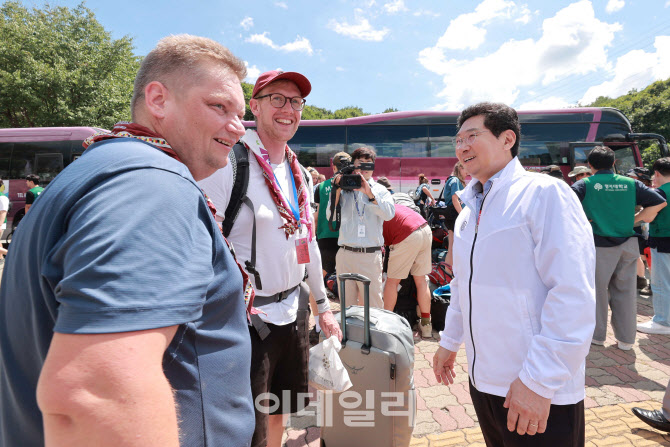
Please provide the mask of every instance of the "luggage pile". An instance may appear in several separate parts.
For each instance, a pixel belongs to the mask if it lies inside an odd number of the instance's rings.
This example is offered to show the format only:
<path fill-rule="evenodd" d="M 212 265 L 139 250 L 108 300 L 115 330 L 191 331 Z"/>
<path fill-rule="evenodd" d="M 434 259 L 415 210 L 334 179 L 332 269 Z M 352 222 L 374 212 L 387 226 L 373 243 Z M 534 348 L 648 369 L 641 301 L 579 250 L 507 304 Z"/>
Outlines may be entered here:
<path fill-rule="evenodd" d="M 450 303 L 451 293 L 450 284 L 447 284 L 433 291 L 431 299 L 431 321 L 434 330 L 441 331 L 445 328 L 445 319 L 447 310 Z"/>

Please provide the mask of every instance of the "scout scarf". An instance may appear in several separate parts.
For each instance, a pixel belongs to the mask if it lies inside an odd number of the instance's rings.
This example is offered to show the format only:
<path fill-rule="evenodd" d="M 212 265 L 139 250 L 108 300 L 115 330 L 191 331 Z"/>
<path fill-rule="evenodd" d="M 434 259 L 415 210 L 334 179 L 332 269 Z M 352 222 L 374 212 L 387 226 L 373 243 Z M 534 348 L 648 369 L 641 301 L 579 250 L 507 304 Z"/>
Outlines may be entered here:
<path fill-rule="evenodd" d="M 285 156 L 289 163 L 295 186 L 297 191 L 299 219 L 293 214 L 288 203 L 281 192 L 270 163 L 269 154 L 267 150 L 263 147 L 259 137 L 255 130 L 249 129 L 241 139 L 244 144 L 254 155 L 263 172 L 264 179 L 279 213 L 286 223 L 279 228 L 284 229 L 286 238 L 293 234 L 300 229 L 301 224 L 305 224 L 308 231 L 308 237 L 311 242 L 313 234 L 311 219 L 309 213 L 310 206 L 307 189 L 296 155 L 286 144 L 285 149 Z"/>
<path fill-rule="evenodd" d="M 145 127 L 135 123 L 125 122 L 118 122 L 113 128 L 111 133 L 106 131 L 96 133 L 87 138 L 83 143 L 84 149 L 88 148 L 92 144 L 101 141 L 114 138 L 135 138 L 146 142 L 158 148 L 169 156 L 180 162 L 182 161 L 166 140 L 151 130 Z M 252 305 L 255 292 L 250 282 L 247 274 L 237 260 L 233 248 L 226 238 L 223 237 L 243 277 L 244 297 L 247 308 L 247 316 L 254 312 L 252 310 Z M 205 193 L 201 190 L 205 198 L 208 207 L 214 216 L 216 216 L 216 209 L 213 203 Z"/>

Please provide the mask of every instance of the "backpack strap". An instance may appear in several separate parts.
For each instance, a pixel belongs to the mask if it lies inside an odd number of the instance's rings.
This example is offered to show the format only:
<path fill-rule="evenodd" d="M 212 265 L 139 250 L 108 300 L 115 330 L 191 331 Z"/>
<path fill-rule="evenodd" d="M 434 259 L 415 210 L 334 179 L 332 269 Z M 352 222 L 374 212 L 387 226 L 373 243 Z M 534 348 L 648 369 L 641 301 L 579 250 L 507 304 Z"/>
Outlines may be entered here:
<path fill-rule="evenodd" d="M 262 290 L 262 284 L 259 271 L 258 273 L 255 266 L 256 262 L 256 225 L 255 210 L 253 204 L 249 198 L 245 195 L 243 198 L 244 203 L 251 209 L 253 218 L 252 232 L 251 253 L 251 259 L 244 262 L 247 272 L 254 276 L 254 280 L 257 290 Z"/>
<path fill-rule="evenodd" d="M 231 194 L 231 199 L 226 209 L 224 221 L 222 223 L 222 229 L 224 236 L 228 237 L 232 229 L 234 223 L 239 213 L 241 206 L 245 199 L 249 181 L 249 154 L 247 149 L 242 143 L 236 143 L 233 147 L 229 154 L 229 158 L 233 171 L 233 186 Z"/>
<path fill-rule="evenodd" d="M 254 277 L 255 286 L 257 290 L 262 290 L 262 284 L 260 275 L 255 266 L 256 262 L 256 223 L 255 212 L 253 204 L 247 195 L 250 171 L 249 162 L 249 153 L 247 148 L 241 143 L 237 143 L 233 147 L 229 154 L 229 158 L 233 171 L 233 186 L 231 194 L 231 199 L 226 209 L 224 221 L 222 223 L 222 231 L 224 236 L 228 237 L 231 231 L 235 221 L 238 216 L 243 202 L 251 209 L 253 222 L 252 229 L 251 259 L 245 262 L 245 267 L 248 273 Z"/>

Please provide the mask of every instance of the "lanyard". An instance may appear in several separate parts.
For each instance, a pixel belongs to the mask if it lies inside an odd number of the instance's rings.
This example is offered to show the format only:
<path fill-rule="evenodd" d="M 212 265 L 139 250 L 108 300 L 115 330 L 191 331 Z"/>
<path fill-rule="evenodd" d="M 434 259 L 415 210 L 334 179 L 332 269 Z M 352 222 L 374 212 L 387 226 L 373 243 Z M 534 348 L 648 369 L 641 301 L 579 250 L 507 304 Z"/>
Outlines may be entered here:
<path fill-rule="evenodd" d="M 362 219 L 364 215 L 364 211 L 366 206 L 366 204 L 363 204 L 363 206 L 362 213 L 359 209 L 358 205 L 357 196 L 355 192 L 354 193 L 354 199 L 357 215 L 358 215 L 360 219 Z"/>
<path fill-rule="evenodd" d="M 288 204 L 296 220 L 299 224 L 300 220 L 299 203 L 298 199 L 297 190 L 293 173 L 289 165 L 289 171 L 292 184 L 293 188 L 293 192 L 294 204 L 293 204 L 287 199 Z M 279 187 L 279 188 L 286 198 L 286 195 L 283 190 L 273 170 L 273 174 L 275 178 L 275 181 Z"/>

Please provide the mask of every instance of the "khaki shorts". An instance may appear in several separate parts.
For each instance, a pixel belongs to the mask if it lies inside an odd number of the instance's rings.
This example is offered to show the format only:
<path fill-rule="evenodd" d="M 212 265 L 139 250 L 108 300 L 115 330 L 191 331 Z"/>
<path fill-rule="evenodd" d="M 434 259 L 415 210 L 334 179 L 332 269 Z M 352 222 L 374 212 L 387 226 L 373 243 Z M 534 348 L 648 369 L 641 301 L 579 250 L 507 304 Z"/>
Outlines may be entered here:
<path fill-rule="evenodd" d="M 389 260 L 387 274 L 389 278 L 398 279 L 404 279 L 410 274 L 414 276 L 427 275 L 432 271 L 431 255 L 432 239 L 432 233 L 430 226 L 426 225 L 410 234 L 406 239 L 395 245 L 390 246 Z"/>

